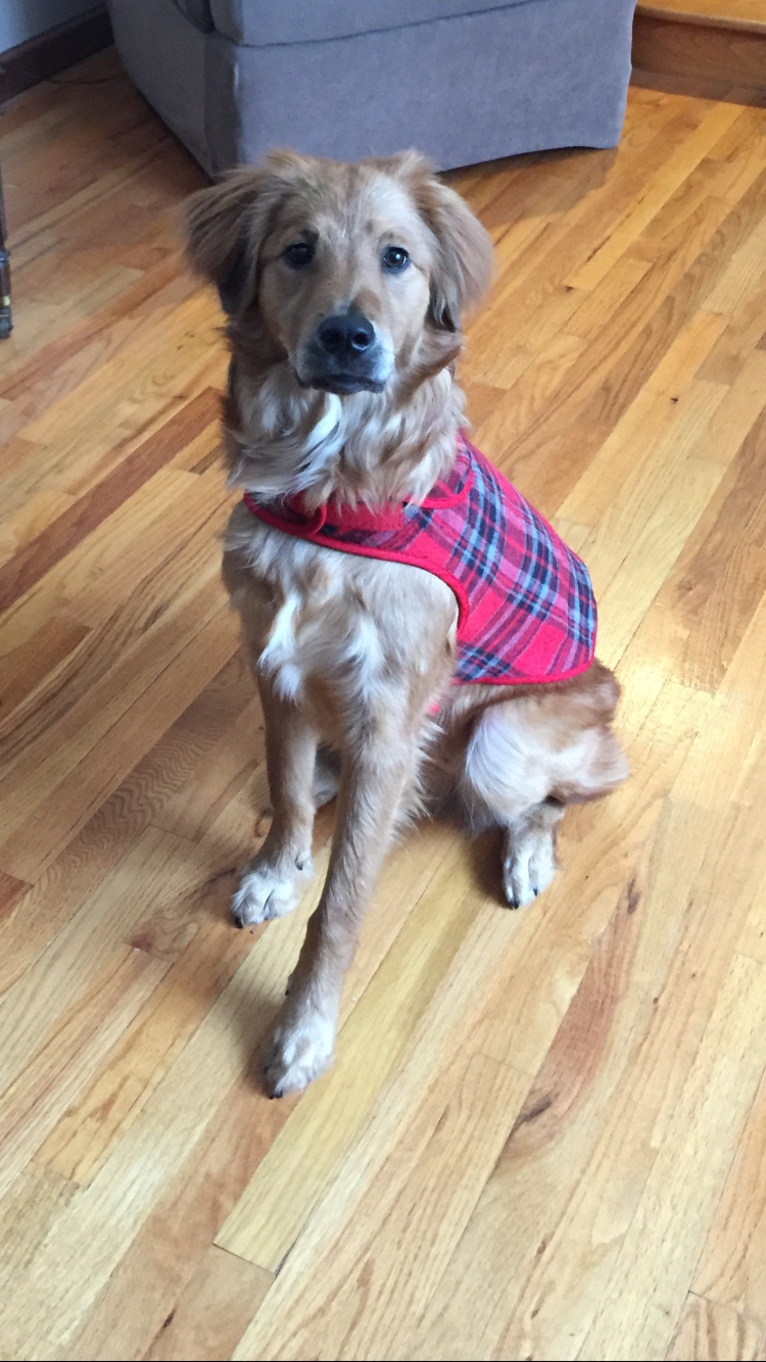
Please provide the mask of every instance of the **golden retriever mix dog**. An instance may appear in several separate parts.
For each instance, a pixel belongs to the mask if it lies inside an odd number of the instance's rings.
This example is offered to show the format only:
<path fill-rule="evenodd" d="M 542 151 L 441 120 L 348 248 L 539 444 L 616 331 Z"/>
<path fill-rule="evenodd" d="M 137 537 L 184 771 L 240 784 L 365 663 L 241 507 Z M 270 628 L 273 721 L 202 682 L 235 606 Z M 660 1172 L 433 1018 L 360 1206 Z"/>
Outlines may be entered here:
<path fill-rule="evenodd" d="M 231 483 L 246 494 L 231 516 L 225 544 L 224 580 L 237 609 L 263 704 L 273 821 L 262 848 L 244 870 L 232 906 L 238 924 L 258 924 L 292 910 L 311 867 L 312 826 L 316 808 L 338 793 L 337 827 L 321 903 L 312 917 L 265 1067 L 267 1089 L 276 1097 L 303 1088 L 332 1062 L 341 989 L 379 868 L 398 827 L 418 809 L 457 803 L 473 829 L 495 825 L 504 829 L 502 877 L 511 906 L 526 904 L 550 883 L 555 869 L 555 828 L 567 803 L 601 797 L 627 775 L 627 765 L 610 727 L 619 693 L 614 676 L 592 656 L 595 624 L 586 571 L 547 525 L 468 442 L 462 431 L 463 399 L 453 371 L 462 346 L 461 317 L 482 298 L 493 266 L 490 239 L 464 203 L 415 152 L 348 165 L 280 151 L 192 197 L 185 218 L 192 266 L 219 289 L 231 357 L 223 423 Z"/>

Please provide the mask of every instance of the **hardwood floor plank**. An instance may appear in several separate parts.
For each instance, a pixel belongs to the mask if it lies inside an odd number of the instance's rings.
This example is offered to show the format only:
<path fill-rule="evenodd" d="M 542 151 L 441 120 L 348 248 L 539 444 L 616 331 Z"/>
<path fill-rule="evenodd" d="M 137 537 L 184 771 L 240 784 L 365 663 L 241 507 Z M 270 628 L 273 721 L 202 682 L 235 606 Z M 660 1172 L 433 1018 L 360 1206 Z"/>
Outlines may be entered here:
<path fill-rule="evenodd" d="M 672 148 L 681 146 L 708 112 L 702 103 L 697 109 L 688 106 L 678 111 L 659 106 L 665 124 L 646 148 L 641 141 L 633 148 L 628 135 L 625 153 L 598 195 L 589 192 L 590 180 L 582 187 L 583 167 L 575 161 L 565 161 L 559 172 L 560 195 L 551 203 L 551 188 L 538 169 L 540 202 L 529 212 L 523 198 L 519 207 L 509 193 L 506 211 L 509 221 L 497 243 L 496 250 L 502 276 L 494 297 L 494 306 L 477 318 L 469 331 L 471 371 L 487 382 L 491 373 L 502 370 L 516 352 L 516 318 L 533 315 L 538 302 L 556 289 L 575 288 L 570 277 L 609 236 L 611 227 L 631 206 L 654 172 L 660 170 Z M 576 317 L 588 294 L 580 289 L 573 299 L 572 315 Z M 499 329 L 496 322 L 499 313 L 513 319 L 513 325 Z M 598 182 L 598 166 L 595 161 L 596 173 L 590 178 Z"/>
<path fill-rule="evenodd" d="M 107 676 L 113 704 L 104 698 L 103 708 L 98 710 L 99 726 L 82 727 L 82 714 L 75 706 L 67 717 L 66 732 L 60 734 L 61 745 L 47 761 L 31 760 L 15 768 L 16 801 L 6 815 L 6 833 L 0 852 L 0 866 L 20 878 L 34 879 L 55 859 L 110 794 L 239 646 L 232 618 L 221 614 L 218 582 L 207 601 L 199 600 L 195 620 L 183 619 L 184 631 L 177 636 L 177 645 L 151 679 L 143 675 L 132 698 L 128 687 L 122 688 L 122 676 Z M 95 694 L 85 706 L 88 711 L 96 698 Z M 155 665 L 161 657 L 152 650 Z M 23 866 L 29 874 L 19 874 Z"/>
<path fill-rule="evenodd" d="M 759 1322 L 725 1308 L 690 1292 L 685 1303 L 683 1314 L 669 1350 L 665 1355 L 667 1362 L 682 1362 L 689 1357 L 702 1362 L 721 1362 L 725 1359 L 740 1359 L 744 1362 L 755 1362 L 763 1356 L 763 1327 Z"/>
<path fill-rule="evenodd" d="M 90 1358 L 107 1362 L 117 1355 L 143 1358 L 187 1292 L 188 1285 L 208 1256 L 214 1234 L 287 1117 L 294 1102 L 272 1103 L 245 1077 L 226 1090 L 208 1127 L 181 1164 L 162 1184 L 147 1219 L 84 1315 L 84 1321 L 66 1345 L 58 1345 L 53 1355 L 62 1362 Z M 261 1282 L 260 1270 L 247 1263 L 250 1281 Z M 259 1303 L 257 1293 L 248 1300 L 251 1314 Z M 229 1318 L 240 1320 L 243 1299 Z M 201 1345 L 198 1336 L 190 1353 Z M 229 1332 L 226 1324 L 227 1356 Z"/>
<path fill-rule="evenodd" d="M 80 382 L 92 366 L 97 367 L 137 329 L 146 325 L 148 317 L 153 325 L 161 312 L 166 292 L 177 301 L 182 294 L 178 278 L 178 253 L 169 249 L 167 258 L 144 271 L 136 282 L 107 303 L 66 324 L 61 335 L 48 339 L 40 346 L 19 347 L 9 360 L 0 379 L 0 395 L 9 402 L 28 401 L 31 393 L 36 395 L 67 362 L 76 366 L 75 383 Z M 64 394 L 54 388 L 54 399 Z"/>
<path fill-rule="evenodd" d="M 634 243 L 656 215 L 683 183 L 702 158 L 707 155 L 740 115 L 739 107 L 733 105 L 719 104 L 713 107 L 699 126 L 664 163 L 660 173 L 651 187 L 628 212 L 622 222 L 610 233 L 608 241 L 580 270 L 571 276 L 569 282 L 574 286 L 588 289 L 599 283 L 628 247 Z"/>
<path fill-rule="evenodd" d="M 31 1336 L 38 1340 L 38 1348 L 57 1356 L 67 1349 L 112 1274 L 151 1215 L 158 1197 L 185 1163 L 234 1084 L 250 1071 L 252 1036 L 265 1034 L 284 995 L 285 957 L 294 959 L 305 930 L 308 902 L 305 907 L 268 928 L 158 1086 L 138 1120 L 130 1125 L 88 1188 L 83 1188 L 52 1227 L 31 1268 L 13 1282 L 4 1319 L 5 1346 L 12 1352 L 24 1352 Z M 167 968 L 141 952 L 130 952 L 148 968 Z M 65 1269 L 75 1258 L 79 1265 L 76 1279 Z M 239 1036 L 238 1044 L 231 1045 L 232 1034 Z M 143 1345 L 148 1346 L 160 1322 Z M 125 1196 L 125 1178 L 132 1191 Z"/>
<path fill-rule="evenodd" d="M 526 1075 L 465 1049 L 456 1053 L 403 1124 L 382 1165 L 372 1177 L 340 1235 L 333 1224 L 334 1253 L 316 1274 L 302 1275 L 299 1290 L 300 1310 L 279 1311 L 279 1291 L 272 1288 L 232 1357 L 267 1356 L 290 1358 L 315 1354 L 340 1358 L 371 1359 L 379 1357 L 381 1330 L 386 1330 L 386 1356 L 397 1355 L 400 1330 L 426 1307 L 495 1162 L 529 1085 Z M 410 1247 L 405 1260 L 398 1248 L 405 1236 Z M 280 1274 L 291 1271 L 290 1257 Z"/>
<path fill-rule="evenodd" d="M 702 728 L 683 767 L 676 787 L 681 798 L 692 797 L 708 808 L 722 808 L 740 793 L 754 734 L 759 733 L 762 725 L 761 708 L 763 697 L 761 675 L 766 659 L 763 640 L 766 623 L 766 604 L 761 600 L 720 685 L 710 716 L 710 723 Z M 736 719 L 743 697 L 747 697 L 749 712 L 747 725 L 743 727 Z"/>
<path fill-rule="evenodd" d="M 50 1226 L 76 1193 L 76 1185 L 50 1170 L 28 1163 L 13 1182 L 0 1203 L 0 1284 L 9 1270 L 17 1270 L 20 1264 L 28 1266 L 32 1261 Z"/>
<path fill-rule="evenodd" d="M 201 424 L 209 422 L 211 413 L 220 405 L 218 395 L 213 389 L 205 389 L 120 463 L 114 472 L 79 499 L 0 569 L 0 610 L 6 610 L 99 525 L 121 506 L 198 433 Z"/>
<path fill-rule="evenodd" d="M 0 995 L 32 966 L 46 946 L 127 852 L 178 789 L 189 782 L 199 764 L 249 696 L 252 681 L 240 655 L 235 655 L 159 740 L 23 898 L 0 922 Z"/>
<path fill-rule="evenodd" d="M 225 1362 L 249 1321 L 254 1308 L 266 1294 L 272 1283 L 272 1275 L 212 1244 L 143 1357 L 145 1362 L 183 1362 L 192 1355 L 201 1362 Z"/>
<path fill-rule="evenodd" d="M 44 1140 L 55 1123 L 87 1083 L 122 1032 L 159 983 L 168 965 L 124 946 L 113 951 L 88 988 L 67 1009 L 60 1011 L 57 1025 L 50 1027 L 50 1035 L 31 1052 L 30 1061 L 3 1090 L 4 1132 L 0 1172 L 0 1187 L 4 1193 L 30 1160 L 37 1146 Z"/>
<path fill-rule="evenodd" d="M 763 266 L 764 248 L 766 241 L 766 224 L 758 223 L 732 256 L 725 269 L 705 298 L 705 306 L 713 312 L 732 313 L 746 302 L 750 293 L 754 274 L 759 273 Z"/>
<path fill-rule="evenodd" d="M 0 1005 L 6 1039 L 3 1050 L 0 1090 L 14 1080 L 49 1034 L 55 1034 L 58 1018 L 88 989 L 93 959 L 102 959 L 114 969 L 114 959 L 127 958 L 132 948 L 123 939 L 144 912 L 140 886 L 153 895 L 164 894 L 166 900 L 194 886 L 194 870 L 188 867 L 188 847 L 172 835 L 150 828 L 87 898 L 24 974 L 4 992 Z M 155 960 L 161 978 L 171 961 L 161 957 Z M 29 1005 L 38 995 L 48 999 L 45 1009 Z"/>
<path fill-rule="evenodd" d="M 766 1093 L 766 1085 L 762 1080 L 751 1109 L 720 1201 L 708 1230 L 691 1285 L 696 1295 L 705 1297 L 714 1313 L 717 1306 L 726 1314 L 729 1310 L 759 1322 L 761 1338 L 766 1328 L 766 1274 L 764 1270 L 764 1245 L 766 1241 L 766 1172 L 763 1159 L 762 1135 Z"/>
<path fill-rule="evenodd" d="M 159 319 L 146 334 L 133 339 L 121 352 L 99 367 L 97 371 L 22 428 L 23 438 L 48 446 L 47 472 L 60 475 L 62 486 L 78 488 L 78 482 L 96 466 L 103 477 L 104 461 L 115 446 L 115 436 L 140 438 L 151 418 L 167 419 L 201 389 L 223 387 L 224 365 L 215 361 L 215 333 L 207 298 L 196 294 Z"/>
<path fill-rule="evenodd" d="M 674 1322 L 679 1318 L 697 1258 L 700 1232 L 705 1230 L 715 1209 L 730 1164 L 732 1144 L 737 1142 L 763 1069 L 764 1052 L 756 1039 L 764 996 L 761 964 L 735 955 L 671 1125 L 660 1148 L 635 1217 L 625 1237 L 616 1269 L 608 1284 L 606 1299 L 583 1343 L 579 1355 L 586 1357 L 640 1357 L 666 1353 L 672 1339 Z M 616 1339 L 616 1320 L 625 1331 L 625 1342 Z"/>
<path fill-rule="evenodd" d="M 632 496 L 625 500 L 630 507 L 637 498 L 648 514 L 660 498 L 652 490 L 655 479 L 662 476 L 666 458 L 678 458 L 682 464 L 703 438 L 727 394 L 723 385 L 697 381 L 673 403 L 668 396 L 644 389 L 616 424 L 559 509 L 559 515 L 596 528 L 613 514 L 618 492 L 630 478 Z"/>
<path fill-rule="evenodd" d="M 425 1316 L 416 1322 L 407 1348 L 414 1358 L 546 1356 L 589 1356 L 585 1339 L 600 1308 L 611 1310 L 610 1346 L 640 1349 L 637 1329 L 622 1324 L 621 1295 L 609 1286 L 627 1236 L 638 1233 L 637 1212 L 669 1133 L 673 1133 L 682 1170 L 684 1138 L 694 1139 L 695 1125 L 680 1123 L 678 1105 L 710 1030 L 722 983 L 730 975 L 733 946 L 721 935 L 713 955 L 709 924 L 716 920 L 718 871 L 738 873 L 731 900 L 741 916 L 765 863 L 760 849 L 755 867 L 746 864 L 758 844 L 745 819 L 731 821 L 723 847 L 705 856 L 703 835 L 693 848 L 688 831 L 702 828 L 699 810 L 668 801 L 646 847 L 632 884 L 611 920 L 525 1104 L 516 1127 Z M 646 1258 L 673 1252 L 674 1232 L 663 1238 L 662 1225 L 643 1219 Z M 484 1305 L 478 1319 L 469 1306 L 480 1289 Z M 729 993 L 715 1025 L 728 1026 Z M 694 1214 L 696 1183 L 684 1185 Z M 687 1266 L 694 1269 L 694 1241 L 690 1237 Z M 716 1111 L 713 1082 L 704 1092 Z M 656 1311 L 672 1333 L 673 1320 Z M 514 1228 L 511 1239 L 502 1230 L 511 1220 Z"/>
<path fill-rule="evenodd" d="M 686 684 L 718 689 L 761 601 L 766 583 L 763 554 L 766 484 L 763 463 L 763 437 L 766 426 L 762 413 L 755 421 L 680 554 L 674 568 L 656 598 L 656 605 L 641 627 L 644 653 L 663 657 Z M 716 423 L 721 407 L 713 418 Z"/>
<path fill-rule="evenodd" d="M 29 885 L 9 875 L 0 872 L 0 921 L 12 913 L 13 909 L 29 888 Z"/>
<path fill-rule="evenodd" d="M 642 391 L 664 393 L 672 397 L 685 390 L 696 377 L 697 372 L 726 326 L 726 316 L 714 310 L 708 311 L 696 312 L 689 323 L 680 332 L 653 371 Z"/>
<path fill-rule="evenodd" d="M 543 412 L 532 421 L 521 438 L 509 449 L 495 453 L 503 467 L 543 509 L 557 510 L 598 447 L 598 438 L 576 458 L 571 457 L 571 422 L 584 415 L 596 432 L 602 423 L 614 424 L 631 404 L 655 366 L 723 271 L 730 252 L 738 247 L 761 216 L 766 198 L 766 176 L 762 173 L 732 211 L 711 201 L 708 212 L 695 218 L 677 240 L 663 244 L 640 289 L 631 294 L 624 308 L 607 321 L 598 337 L 568 371 Z"/>
<path fill-rule="evenodd" d="M 630 296 L 639 285 L 651 266 L 651 261 L 631 253 L 629 248 L 618 258 L 599 283 L 589 290 L 580 290 L 580 300 L 566 324 L 567 333 L 585 338 L 589 338 L 597 333 L 606 321 Z"/>
<path fill-rule="evenodd" d="M 153 642 L 166 641 L 179 630 L 179 619 L 193 612 L 195 600 L 206 591 L 214 592 L 220 568 L 210 550 L 210 536 L 222 519 L 217 510 L 211 514 L 203 485 L 195 499 L 202 521 L 192 519 L 190 538 L 180 544 L 166 532 L 158 535 L 159 560 L 153 574 L 142 559 L 143 576 L 136 582 L 121 583 L 127 599 L 110 604 L 111 586 L 119 581 L 117 561 L 109 573 L 94 565 L 92 588 L 86 587 L 80 600 L 87 601 L 89 618 L 103 618 L 70 655 L 18 704 L 8 719 L 0 719 L 0 762 L 6 772 L 16 766 L 21 756 L 45 735 L 51 736 L 76 707 L 108 685 L 109 674 L 115 667 L 146 666 Z M 42 591 L 6 615 L 4 627 L 0 625 L 0 648 L 31 648 L 35 636 L 43 630 L 49 602 Z M 68 622 L 68 606 L 61 605 Z"/>
<path fill-rule="evenodd" d="M 68 493 L 53 489 L 42 488 L 37 492 L 32 492 L 26 501 L 15 512 L 9 511 L 0 526 L 0 565 L 4 565 L 19 552 L 27 549 L 29 543 L 41 536 L 59 517 L 70 509 L 75 499 Z"/>
<path fill-rule="evenodd" d="M 696 458 L 695 438 L 711 418 L 723 396 L 723 389 L 700 384 L 684 403 L 673 423 L 672 450 L 662 441 L 653 446 L 650 457 L 625 470 L 621 512 L 616 514 L 613 507 L 606 511 L 581 547 L 590 568 L 600 604 L 599 652 L 613 666 L 641 622 L 724 477 L 722 468 Z M 583 504 L 576 496 L 562 504 L 562 514 L 581 519 Z"/>
<path fill-rule="evenodd" d="M 54 1169 L 63 1176 L 84 1185 L 90 1183 L 113 1146 L 138 1115 L 164 1075 L 253 945 L 249 934 L 232 932 L 227 915 L 229 882 L 223 885 L 221 912 L 189 927 L 197 926 L 190 942 L 164 977 L 88 1087 L 67 1110 L 35 1155 L 36 1162 Z M 212 908 L 208 896 L 207 913 Z"/>
<path fill-rule="evenodd" d="M 198 840 L 209 828 L 228 799 L 234 786 L 239 786 L 265 759 L 265 743 L 263 719 L 259 701 L 253 695 L 228 729 L 221 733 L 220 738 L 197 768 L 194 781 L 182 784 L 154 818 L 155 823 L 191 840 Z"/>

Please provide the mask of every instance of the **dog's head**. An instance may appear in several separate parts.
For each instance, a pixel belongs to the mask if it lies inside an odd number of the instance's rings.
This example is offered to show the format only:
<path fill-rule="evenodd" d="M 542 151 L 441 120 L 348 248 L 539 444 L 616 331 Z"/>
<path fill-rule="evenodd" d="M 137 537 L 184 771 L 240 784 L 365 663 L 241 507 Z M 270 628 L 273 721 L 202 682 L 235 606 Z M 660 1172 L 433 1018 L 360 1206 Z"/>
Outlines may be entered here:
<path fill-rule="evenodd" d="M 460 348 L 461 314 L 479 301 L 489 282 L 493 254 L 488 236 L 460 197 L 436 179 L 427 163 L 414 152 L 347 165 L 279 151 L 268 156 L 260 167 L 234 171 L 219 184 L 196 194 L 186 206 L 188 251 L 194 268 L 218 287 L 221 303 L 241 332 L 249 326 L 262 332 L 272 359 L 286 357 L 300 385 L 340 394 L 384 390 L 394 375 L 406 373 L 427 336 L 445 364 Z"/>

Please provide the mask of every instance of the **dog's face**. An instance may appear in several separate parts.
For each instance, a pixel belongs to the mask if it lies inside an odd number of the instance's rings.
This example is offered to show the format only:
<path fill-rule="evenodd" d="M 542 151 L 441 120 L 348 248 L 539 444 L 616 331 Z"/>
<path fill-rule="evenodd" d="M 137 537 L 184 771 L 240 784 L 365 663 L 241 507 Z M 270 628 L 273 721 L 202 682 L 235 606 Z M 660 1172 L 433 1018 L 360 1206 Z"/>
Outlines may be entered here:
<path fill-rule="evenodd" d="M 491 247 L 484 231 L 460 198 L 436 180 L 425 162 L 413 153 L 352 165 L 275 152 L 260 168 L 236 172 L 220 185 L 194 196 L 186 212 L 191 263 L 219 287 L 222 305 L 239 323 L 265 332 L 274 357 L 286 357 L 300 386 L 342 394 L 384 390 L 395 374 L 406 372 L 427 333 L 442 338 L 445 361 L 459 348 L 460 313 L 484 292 L 491 267 Z"/>
<path fill-rule="evenodd" d="M 334 166 L 329 173 L 297 184 L 280 203 L 261 248 L 259 305 L 269 332 L 281 342 L 301 385 L 345 393 L 363 390 L 381 391 L 389 379 L 397 361 L 406 362 L 421 332 L 429 305 L 429 284 L 435 255 L 433 238 L 406 190 L 382 172 L 363 168 Z"/>

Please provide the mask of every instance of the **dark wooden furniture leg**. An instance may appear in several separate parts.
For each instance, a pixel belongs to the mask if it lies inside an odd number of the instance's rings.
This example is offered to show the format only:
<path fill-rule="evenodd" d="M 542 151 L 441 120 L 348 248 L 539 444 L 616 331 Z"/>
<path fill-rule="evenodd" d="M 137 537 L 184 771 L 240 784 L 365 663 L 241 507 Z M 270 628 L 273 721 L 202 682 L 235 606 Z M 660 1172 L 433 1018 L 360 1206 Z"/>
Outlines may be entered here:
<path fill-rule="evenodd" d="M 6 245 L 6 222 L 2 189 L 2 179 L 0 174 L 0 339 L 8 338 L 12 329 L 10 274 L 9 257 Z"/>

